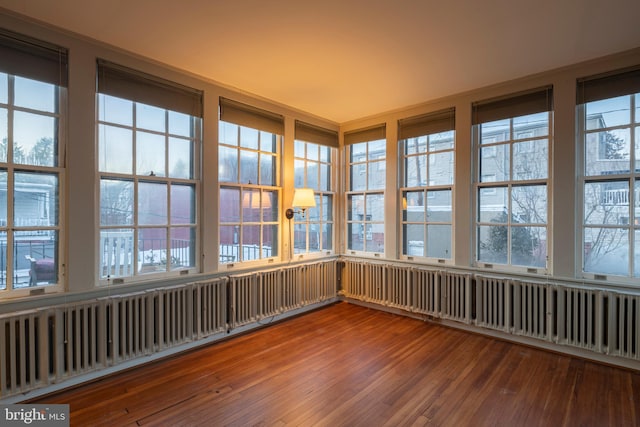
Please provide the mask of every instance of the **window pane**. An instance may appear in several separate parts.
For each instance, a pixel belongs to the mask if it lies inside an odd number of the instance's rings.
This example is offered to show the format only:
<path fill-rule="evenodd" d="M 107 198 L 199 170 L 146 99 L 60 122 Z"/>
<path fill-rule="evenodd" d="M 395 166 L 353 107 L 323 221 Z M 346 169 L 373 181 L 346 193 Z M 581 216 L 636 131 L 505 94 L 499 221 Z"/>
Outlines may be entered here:
<path fill-rule="evenodd" d="M 58 225 L 58 177 L 54 174 L 22 172 L 15 172 L 14 195 L 14 225 L 18 227 L 51 226 Z"/>
<path fill-rule="evenodd" d="M 385 189 L 386 177 L 386 163 L 383 161 L 375 161 L 373 162 L 369 162 L 367 170 L 368 172 L 368 184 L 367 189 L 372 190 Z"/>
<path fill-rule="evenodd" d="M 170 233 L 171 233 L 170 248 L 171 253 L 170 260 L 170 269 L 172 270 L 190 267 L 195 267 L 195 257 L 196 229 L 193 227 L 181 227 L 177 228 L 171 228 Z"/>
<path fill-rule="evenodd" d="M 307 248 L 307 223 L 300 223 L 296 222 L 294 225 L 294 229 L 293 231 L 294 235 L 293 240 L 294 238 L 294 252 L 295 254 L 306 252 Z"/>
<path fill-rule="evenodd" d="M 510 139 L 510 119 L 505 119 L 496 121 L 483 123 L 480 125 L 481 139 L 480 144 L 486 144 L 506 141 Z"/>
<path fill-rule="evenodd" d="M 235 225 L 233 226 L 220 226 L 220 252 L 219 261 L 222 263 L 234 262 L 239 260 L 239 242 L 240 226 Z"/>
<path fill-rule="evenodd" d="M 193 156 L 192 141 L 184 139 L 171 137 L 173 138 L 169 138 L 169 176 L 173 178 L 192 179 L 193 177 Z"/>
<path fill-rule="evenodd" d="M 221 121 L 219 123 L 219 139 L 220 143 L 228 145 L 238 146 L 238 137 L 239 127 L 234 124 Z"/>
<path fill-rule="evenodd" d="M 601 100 L 587 103 L 585 108 L 586 116 L 586 130 L 599 129 L 627 124 L 630 124 L 630 107 L 631 95 Z"/>
<path fill-rule="evenodd" d="M 0 290 L 5 290 L 7 287 L 7 277 L 6 273 L 7 265 L 7 232 L 0 232 Z M 0 77 L 2 76 L 0 73 Z"/>
<path fill-rule="evenodd" d="M 361 191 L 366 190 L 367 186 L 367 164 L 356 164 L 350 166 L 350 186 L 352 191 Z"/>
<path fill-rule="evenodd" d="M 511 199 L 512 204 L 511 208 L 513 213 L 511 219 L 512 223 L 523 223 L 546 224 L 547 220 L 547 189 L 546 185 L 531 185 L 529 186 L 516 186 L 512 187 L 511 195 Z"/>
<path fill-rule="evenodd" d="M 242 213 L 242 221 L 246 223 L 247 222 L 259 222 L 261 217 L 260 214 L 261 207 L 260 194 L 260 190 L 243 190 Z"/>
<path fill-rule="evenodd" d="M 236 223 L 240 221 L 240 189 L 236 188 L 230 188 L 222 187 L 220 190 L 220 222 L 232 222 Z M 237 244 L 237 238 L 235 242 Z"/>
<path fill-rule="evenodd" d="M 494 187 L 492 188 L 483 188 L 479 189 L 478 196 L 479 215 L 477 219 L 481 222 L 497 222 L 506 224 L 507 220 L 507 210 L 508 200 L 507 196 L 508 192 L 506 187 Z"/>
<path fill-rule="evenodd" d="M 138 255 L 138 260 L 141 265 L 141 269 L 140 273 L 167 272 L 167 228 L 141 228 L 138 232 L 138 242 L 139 246 Z"/>
<path fill-rule="evenodd" d="M 0 72 L 0 103 L 4 103 L 4 104 L 8 103 L 8 75 L 5 73 Z"/>
<path fill-rule="evenodd" d="M 628 224 L 629 214 L 629 185 L 628 181 L 607 181 L 603 182 L 585 183 L 584 192 L 584 220 L 585 224 Z"/>
<path fill-rule="evenodd" d="M 192 118 L 187 114 L 182 113 L 173 111 L 168 111 L 169 121 L 169 133 L 173 135 L 183 136 L 188 138 L 192 136 Z"/>
<path fill-rule="evenodd" d="M 368 157 L 367 155 L 368 161 L 385 159 L 386 155 L 386 140 L 381 140 L 372 141 L 368 143 Z"/>
<path fill-rule="evenodd" d="M 101 225 L 129 225 L 133 224 L 133 185 L 132 181 L 103 179 L 100 182 L 100 198 L 101 220 Z"/>
<path fill-rule="evenodd" d="M 427 170 L 426 163 L 427 155 L 414 155 L 416 156 L 406 157 L 404 166 L 405 172 L 405 187 L 414 187 L 427 185 Z"/>
<path fill-rule="evenodd" d="M 331 171 L 331 166 L 327 164 L 320 164 L 320 183 L 318 187 L 320 191 L 331 191 L 331 176 L 330 169 Z"/>
<path fill-rule="evenodd" d="M 592 133 L 586 135 L 585 160 L 585 174 L 588 176 L 609 175 L 615 173 L 628 172 L 630 168 L 630 155 L 631 145 L 630 128 Z"/>
<path fill-rule="evenodd" d="M 262 258 L 273 257 L 278 255 L 278 225 L 263 225 L 263 235 Z"/>
<path fill-rule="evenodd" d="M 539 113 L 513 118 L 513 125 L 514 139 L 521 139 L 537 137 L 548 136 L 549 132 L 549 112 L 541 112 Z"/>
<path fill-rule="evenodd" d="M 350 160 L 352 163 L 359 162 L 363 162 L 367 160 L 366 157 L 367 143 L 357 143 L 349 146 L 350 150 Z"/>
<path fill-rule="evenodd" d="M 260 185 L 276 185 L 276 156 L 260 153 Z"/>
<path fill-rule="evenodd" d="M 425 195 L 424 191 L 415 191 L 411 192 L 404 192 L 403 197 L 404 220 L 410 222 L 424 222 L 426 217 L 425 216 Z"/>
<path fill-rule="evenodd" d="M 138 224 L 143 225 L 165 225 L 168 223 L 167 200 L 167 185 L 163 183 L 140 182 L 138 185 Z"/>
<path fill-rule="evenodd" d="M 277 151 L 276 147 L 278 138 L 276 135 L 268 132 L 260 131 L 260 150 L 273 153 L 276 153 Z"/>
<path fill-rule="evenodd" d="M 425 256 L 425 224 L 403 224 L 403 234 L 405 242 L 404 247 L 404 254 L 410 256 L 418 256 L 422 257 Z"/>
<path fill-rule="evenodd" d="M 191 185 L 177 185 L 175 184 L 171 186 L 171 224 L 193 224 L 196 222 L 195 207 L 195 186 Z"/>
<path fill-rule="evenodd" d="M 297 159 L 294 162 L 294 188 L 305 188 L 305 180 L 306 174 L 305 165 L 305 161 Z"/>
<path fill-rule="evenodd" d="M 375 253 L 384 253 L 384 224 L 374 223 L 372 224 L 366 224 L 365 237 L 365 251 Z"/>
<path fill-rule="evenodd" d="M 333 221 L 333 196 L 331 195 L 323 195 L 321 199 L 322 201 L 322 216 L 321 220 L 324 221 Z"/>
<path fill-rule="evenodd" d="M 506 264 L 507 260 L 508 229 L 506 225 L 493 225 L 491 226 L 482 226 L 478 227 L 478 245 L 477 252 L 478 260 L 484 262 Z"/>
<path fill-rule="evenodd" d="M 428 257 L 444 259 L 450 259 L 451 255 L 452 229 L 451 225 L 427 225 L 427 241 L 426 250 L 427 248 L 426 256 Z"/>
<path fill-rule="evenodd" d="M 427 136 L 420 136 L 422 137 L 410 138 L 404 140 L 404 154 L 409 155 L 426 152 L 427 140 Z"/>
<path fill-rule="evenodd" d="M 333 229 L 332 224 L 323 224 L 322 227 L 322 249 L 328 250 L 333 249 L 332 240 L 333 233 Z"/>
<path fill-rule="evenodd" d="M 139 128 L 161 132 L 166 132 L 166 110 L 161 108 L 140 103 L 136 103 L 136 123 L 138 128 Z"/>
<path fill-rule="evenodd" d="M 510 162 L 509 144 L 502 144 L 504 145 L 490 146 L 481 148 L 480 153 L 480 176 L 493 176 L 495 181 L 504 181 L 509 180 L 510 174 L 509 168 Z"/>
<path fill-rule="evenodd" d="M 621 228 L 587 227 L 584 230 L 584 271 L 599 274 L 610 274 L 627 276 L 629 273 L 629 234 L 628 230 Z"/>
<path fill-rule="evenodd" d="M 6 170 L 0 170 L 0 227 L 5 227 L 8 225 L 7 220 L 8 207 L 7 203 L 7 184 L 8 174 Z M 6 240 L 0 240 L 0 249 L 2 244 L 6 244 Z"/>
<path fill-rule="evenodd" d="M 55 85 L 17 76 L 15 76 L 14 85 L 15 92 L 14 97 L 14 104 L 17 106 L 42 111 L 50 112 L 52 113 L 56 111 L 57 98 Z"/>
<path fill-rule="evenodd" d="M 246 225 L 242 227 L 243 232 L 242 235 L 242 260 L 247 261 L 261 259 L 260 242 L 260 231 L 261 227 L 258 225 Z"/>
<path fill-rule="evenodd" d="M 446 152 L 436 153 L 430 155 L 429 179 L 428 184 L 431 185 L 449 185 L 453 183 L 454 159 L 454 155 L 453 151 L 448 151 Z"/>
<path fill-rule="evenodd" d="M 134 274 L 134 233 L 133 229 L 109 229 L 100 231 L 100 278 L 130 276 Z"/>
<path fill-rule="evenodd" d="M 304 158 L 306 157 L 305 146 L 306 148 L 306 143 L 302 141 L 296 140 L 294 142 L 294 156 L 298 158 Z"/>
<path fill-rule="evenodd" d="M 530 227 L 512 226 L 511 231 L 511 264 L 530 267 L 545 267 L 546 263 L 546 227 Z"/>
<path fill-rule="evenodd" d="M 261 205 L 263 213 L 263 221 L 268 222 L 274 222 L 278 220 L 278 199 L 276 191 L 263 191 L 261 194 Z"/>
<path fill-rule="evenodd" d="M 360 221 L 364 220 L 364 195 L 348 195 L 348 220 Z"/>
<path fill-rule="evenodd" d="M 237 149 L 221 146 L 219 148 L 219 182 L 229 182 L 238 183 L 238 153 Z"/>
<path fill-rule="evenodd" d="M 514 180 L 522 180 L 545 179 L 548 177 L 548 142 L 545 138 L 541 140 L 530 140 L 513 144 L 513 168 Z"/>
<path fill-rule="evenodd" d="M 323 162 L 327 163 L 331 162 L 331 149 L 330 147 L 322 146 L 321 144 L 320 149 L 320 161 Z"/>
<path fill-rule="evenodd" d="M 347 245 L 347 249 L 356 251 L 364 249 L 364 223 L 347 223 L 347 236 L 348 240 Z"/>
<path fill-rule="evenodd" d="M 431 190 L 427 192 L 427 222 L 452 222 L 452 190 Z"/>
<path fill-rule="evenodd" d="M 54 284 L 58 282 L 58 261 L 57 257 L 58 251 L 58 232 L 54 230 L 32 230 L 28 231 L 15 231 L 14 236 L 14 275 L 16 287 Z"/>
<path fill-rule="evenodd" d="M 165 136 L 138 131 L 136 134 L 136 174 L 146 176 L 166 176 L 165 167 Z"/>
<path fill-rule="evenodd" d="M 319 164 L 314 162 L 307 162 L 307 187 L 311 188 L 315 190 L 319 190 L 318 173 L 319 173 L 318 168 Z"/>
<path fill-rule="evenodd" d="M 131 130 L 101 124 L 99 127 L 99 166 L 101 172 L 108 172 L 130 174 L 132 173 L 132 160 L 133 134 Z"/>
<path fill-rule="evenodd" d="M 14 136 L 13 159 L 14 163 L 51 166 L 54 166 L 56 133 L 56 118 L 16 111 L 14 113 Z"/>
<path fill-rule="evenodd" d="M 0 108 L 0 162 L 7 162 L 7 152 L 8 130 L 8 114 L 7 109 Z"/>
<path fill-rule="evenodd" d="M 372 221 L 384 221 L 384 195 L 380 194 L 366 194 L 366 199 L 367 207 L 366 205 L 367 216 Z"/>
<path fill-rule="evenodd" d="M 99 120 L 111 123 L 129 126 L 133 126 L 133 102 L 131 101 L 107 95 L 99 94 Z"/>
<path fill-rule="evenodd" d="M 449 149 L 453 149 L 454 147 L 455 131 L 451 130 L 451 131 L 442 132 L 430 135 L 429 138 L 429 151 L 433 151 Z"/>
<path fill-rule="evenodd" d="M 240 153 L 240 182 L 244 184 L 258 184 L 258 153 L 241 150 Z"/>
<path fill-rule="evenodd" d="M 259 131 L 255 129 L 244 127 L 240 127 L 240 146 L 243 148 L 255 149 L 256 151 L 258 148 L 258 141 Z"/>
<path fill-rule="evenodd" d="M 309 252 L 317 252 L 321 250 L 321 229 L 320 224 L 314 223 L 309 224 L 309 246 L 308 248 Z"/>

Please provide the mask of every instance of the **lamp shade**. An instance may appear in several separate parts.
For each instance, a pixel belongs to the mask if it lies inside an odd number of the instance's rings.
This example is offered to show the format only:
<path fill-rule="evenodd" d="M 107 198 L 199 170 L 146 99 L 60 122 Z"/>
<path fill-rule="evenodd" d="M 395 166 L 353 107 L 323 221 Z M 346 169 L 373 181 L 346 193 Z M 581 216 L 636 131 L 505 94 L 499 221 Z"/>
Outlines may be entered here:
<path fill-rule="evenodd" d="M 295 189 L 292 204 L 293 207 L 302 208 L 304 209 L 316 206 L 315 200 L 314 193 L 313 189 L 309 188 L 298 188 L 300 189 Z"/>

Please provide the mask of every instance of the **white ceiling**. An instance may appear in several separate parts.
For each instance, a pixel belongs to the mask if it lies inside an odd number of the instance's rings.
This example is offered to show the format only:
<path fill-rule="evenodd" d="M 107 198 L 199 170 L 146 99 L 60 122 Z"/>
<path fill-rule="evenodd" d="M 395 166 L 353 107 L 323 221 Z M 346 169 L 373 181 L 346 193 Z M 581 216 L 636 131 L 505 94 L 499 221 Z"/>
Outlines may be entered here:
<path fill-rule="evenodd" d="M 0 0 L 0 6 L 13 11 L 127 50 L 232 87 L 341 123 L 626 50 L 640 47 L 640 0 L 317 0 Z"/>

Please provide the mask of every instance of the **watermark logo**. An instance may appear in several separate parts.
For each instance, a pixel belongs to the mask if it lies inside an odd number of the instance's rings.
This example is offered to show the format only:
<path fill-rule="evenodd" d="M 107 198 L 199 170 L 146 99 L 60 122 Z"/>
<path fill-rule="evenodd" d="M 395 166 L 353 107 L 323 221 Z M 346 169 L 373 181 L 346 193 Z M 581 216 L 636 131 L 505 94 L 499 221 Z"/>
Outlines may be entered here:
<path fill-rule="evenodd" d="M 36 404 L 32 405 L 28 404 L 14 404 L 10 405 L 0 405 L 0 425 L 9 427 L 18 426 L 58 427 L 69 427 L 69 405 L 63 404 L 54 404 L 50 405 Z"/>

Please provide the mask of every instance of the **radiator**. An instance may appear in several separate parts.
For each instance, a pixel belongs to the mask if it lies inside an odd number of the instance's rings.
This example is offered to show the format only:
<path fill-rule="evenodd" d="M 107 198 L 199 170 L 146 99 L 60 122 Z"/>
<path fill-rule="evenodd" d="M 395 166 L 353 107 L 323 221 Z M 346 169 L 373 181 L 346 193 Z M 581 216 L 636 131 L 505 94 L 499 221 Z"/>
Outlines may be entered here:
<path fill-rule="evenodd" d="M 408 272 L 408 276 L 412 297 L 411 310 L 415 312 L 432 316 L 439 316 L 440 312 L 440 295 L 439 276 L 438 271 L 425 269 L 411 268 Z"/>
<path fill-rule="evenodd" d="M 603 305 L 604 297 L 603 291 L 596 290 L 575 288 L 561 285 L 556 285 L 554 292 L 555 297 L 554 312 L 556 329 L 555 334 L 556 342 L 566 345 L 602 352 L 603 348 L 603 341 L 604 309 Z"/>
<path fill-rule="evenodd" d="M 441 303 L 440 312 L 442 318 L 454 320 L 466 323 L 471 323 L 472 319 L 471 274 L 464 274 L 442 271 L 439 275 L 441 298 Z"/>
<path fill-rule="evenodd" d="M 240 275 L 233 275 L 229 277 L 230 282 L 229 323 L 228 328 L 231 329 L 251 323 L 256 322 L 259 318 L 259 292 L 260 276 L 256 273 L 248 273 Z"/>
<path fill-rule="evenodd" d="M 475 321 L 478 326 L 502 331 L 518 335 L 542 339 L 551 339 L 551 331 L 548 326 L 551 313 L 551 309 L 548 284 L 529 282 L 505 278 L 477 275 L 474 277 L 475 283 Z"/>
<path fill-rule="evenodd" d="M 411 282 L 408 276 L 411 275 L 411 270 L 405 268 L 394 266 L 388 266 L 386 273 L 386 285 L 385 290 L 387 302 L 389 306 L 407 310 L 411 309 L 412 305 L 412 301 Z"/>
<path fill-rule="evenodd" d="M 200 339 L 225 331 L 227 323 L 227 312 L 226 308 L 227 304 L 227 290 L 228 278 L 223 278 L 210 281 L 198 282 L 193 287 L 195 305 L 193 315 L 197 338 Z"/>
<path fill-rule="evenodd" d="M 513 305 L 506 302 L 512 300 L 511 289 L 511 280 L 504 278 L 496 278 L 477 275 L 475 278 L 475 316 L 476 324 L 482 327 L 510 332 L 511 327 L 513 323 L 510 310 Z"/>
<path fill-rule="evenodd" d="M 636 295 L 627 295 L 612 292 L 607 296 L 606 305 L 608 315 L 607 318 L 607 341 L 604 343 L 607 347 L 607 353 L 617 356 L 638 360 L 640 360 L 640 350 L 638 347 L 640 344 L 640 296 Z"/>
<path fill-rule="evenodd" d="M 282 270 L 273 270 L 259 273 L 260 286 L 259 287 L 259 297 L 260 303 L 258 313 L 260 318 L 274 316 L 282 312 L 283 308 L 282 299 Z"/>
<path fill-rule="evenodd" d="M 295 309 L 299 307 L 302 299 L 300 293 L 300 284 L 301 280 L 300 273 L 296 268 L 287 268 L 282 271 L 282 297 L 281 306 L 283 311 L 287 311 Z"/>

